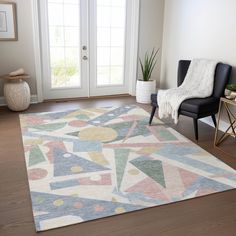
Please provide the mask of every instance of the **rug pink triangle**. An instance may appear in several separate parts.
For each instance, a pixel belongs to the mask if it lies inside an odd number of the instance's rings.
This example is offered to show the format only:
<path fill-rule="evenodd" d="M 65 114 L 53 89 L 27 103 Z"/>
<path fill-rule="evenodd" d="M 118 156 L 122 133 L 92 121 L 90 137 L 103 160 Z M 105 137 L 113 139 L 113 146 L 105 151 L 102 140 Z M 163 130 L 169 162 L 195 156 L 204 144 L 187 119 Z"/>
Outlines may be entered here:
<path fill-rule="evenodd" d="M 35 147 L 31 146 L 24 146 L 24 149 L 25 153 L 30 151 Z"/>
<path fill-rule="evenodd" d="M 170 199 L 166 193 L 165 195 L 165 191 L 163 187 L 155 181 L 152 179 L 148 177 L 149 178 L 146 178 L 140 182 L 131 187 L 124 191 L 126 192 L 135 193 L 135 192 L 142 193 L 149 197 L 154 199 L 166 201 L 170 201 Z"/>
<path fill-rule="evenodd" d="M 183 196 L 183 192 L 184 192 L 186 188 L 179 171 L 179 168 L 169 164 L 162 162 L 165 179 L 166 191 L 167 191 L 169 195 L 177 198 L 181 198 Z"/>
<path fill-rule="evenodd" d="M 187 188 L 200 176 L 196 174 L 187 170 L 180 168 L 179 169 L 179 173 L 182 179 L 183 183 L 186 189 Z"/>
<path fill-rule="evenodd" d="M 45 123 L 43 118 L 35 116 L 30 116 L 25 118 L 26 120 L 27 125 L 40 125 Z"/>

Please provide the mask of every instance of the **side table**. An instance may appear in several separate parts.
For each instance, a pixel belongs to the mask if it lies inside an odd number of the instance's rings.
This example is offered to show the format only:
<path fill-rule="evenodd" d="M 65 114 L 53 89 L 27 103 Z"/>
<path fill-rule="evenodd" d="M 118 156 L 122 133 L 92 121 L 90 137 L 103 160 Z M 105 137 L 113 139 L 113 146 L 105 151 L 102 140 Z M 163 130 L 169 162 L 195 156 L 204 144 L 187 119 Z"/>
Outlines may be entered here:
<path fill-rule="evenodd" d="M 5 80 L 4 85 L 4 96 L 9 109 L 13 111 L 21 111 L 25 110 L 29 107 L 30 103 L 30 89 L 28 84 L 25 80 L 30 78 L 30 76 L 26 74 L 22 75 L 12 77 L 8 75 L 2 76 L 0 78 L 4 80 Z"/>
<path fill-rule="evenodd" d="M 230 136 L 235 138 L 236 141 L 236 115 L 233 110 L 232 112 L 232 107 L 235 107 L 236 109 L 236 101 L 227 99 L 226 98 L 222 98 L 220 99 L 219 112 L 218 119 L 215 134 L 214 146 L 217 147 L 228 137 Z M 224 134 L 219 137 L 219 128 L 221 117 L 223 112 L 223 108 L 225 108 L 227 116 L 229 123 L 229 127 L 222 133 Z"/>

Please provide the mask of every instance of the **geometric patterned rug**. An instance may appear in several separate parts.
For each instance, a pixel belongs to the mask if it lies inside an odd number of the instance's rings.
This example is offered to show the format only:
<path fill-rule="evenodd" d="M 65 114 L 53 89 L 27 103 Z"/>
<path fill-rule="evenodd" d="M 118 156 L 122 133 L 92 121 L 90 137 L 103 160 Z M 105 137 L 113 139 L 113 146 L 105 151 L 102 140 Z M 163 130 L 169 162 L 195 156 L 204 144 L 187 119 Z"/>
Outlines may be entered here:
<path fill-rule="evenodd" d="M 175 202 L 236 188 L 236 171 L 225 164 L 177 132 L 155 118 L 152 126 L 148 125 L 149 115 L 146 111 L 134 105 L 128 106 L 85 109 L 48 113 L 41 113 L 20 115 L 26 162 L 36 231 L 41 231 L 133 211 Z"/>

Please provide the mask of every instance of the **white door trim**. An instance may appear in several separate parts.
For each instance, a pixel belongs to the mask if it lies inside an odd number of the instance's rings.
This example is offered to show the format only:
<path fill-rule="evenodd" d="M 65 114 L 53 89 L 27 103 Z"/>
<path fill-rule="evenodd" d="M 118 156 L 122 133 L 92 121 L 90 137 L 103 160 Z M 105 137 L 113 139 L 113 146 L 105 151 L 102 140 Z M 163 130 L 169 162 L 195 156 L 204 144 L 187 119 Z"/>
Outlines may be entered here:
<path fill-rule="evenodd" d="M 129 51 L 129 59 L 131 63 L 130 69 L 128 73 L 129 73 L 129 94 L 135 97 L 136 82 L 137 78 L 138 60 L 138 55 L 139 33 L 139 27 L 140 5 L 140 0 L 128 0 L 132 2 L 132 12 L 131 23 L 132 27 L 131 28 L 132 32 L 131 33 L 131 37 L 130 41 L 132 42 Z M 32 12 L 33 28 L 34 50 L 35 63 L 36 73 L 36 78 L 37 94 L 38 102 L 42 102 L 44 100 L 43 89 L 43 81 L 42 77 L 43 73 L 42 60 L 42 52 L 41 54 L 42 47 L 40 37 L 41 33 L 40 33 L 39 10 L 38 0 L 31 0 Z"/>
<path fill-rule="evenodd" d="M 31 0 L 32 17 L 33 35 L 34 52 L 35 68 L 36 78 L 37 98 L 38 102 L 43 102 L 43 92 L 42 73 L 42 65 L 41 54 L 40 35 L 39 15 L 39 13 L 38 0 Z"/>
<path fill-rule="evenodd" d="M 130 57 L 129 55 L 130 65 L 129 78 L 130 78 L 129 83 L 129 94 L 133 96 L 137 95 L 136 94 L 136 85 L 138 69 L 138 64 L 139 44 L 139 35 L 140 15 L 140 0 L 129 0 L 132 1 L 132 6 L 131 15 L 132 13 L 131 20 L 131 39 L 130 39 L 132 43 L 130 45 Z"/>

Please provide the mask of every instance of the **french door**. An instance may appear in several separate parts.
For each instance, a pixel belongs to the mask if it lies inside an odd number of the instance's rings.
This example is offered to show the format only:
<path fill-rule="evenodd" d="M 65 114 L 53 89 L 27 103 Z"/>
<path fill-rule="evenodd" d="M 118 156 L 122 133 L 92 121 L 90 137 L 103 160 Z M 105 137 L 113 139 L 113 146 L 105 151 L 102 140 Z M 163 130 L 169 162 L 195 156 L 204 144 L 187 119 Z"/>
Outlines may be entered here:
<path fill-rule="evenodd" d="M 96 96 L 120 94 L 127 94 L 129 91 L 130 52 L 127 48 L 131 47 L 131 27 L 129 16 L 129 12 L 132 8 L 132 1 L 126 0 L 40 0 L 40 15 L 41 37 L 43 72 L 43 87 L 44 99 L 54 99 Z"/>

